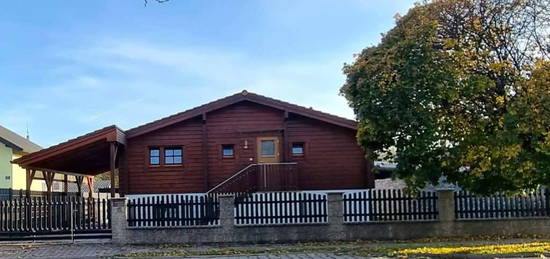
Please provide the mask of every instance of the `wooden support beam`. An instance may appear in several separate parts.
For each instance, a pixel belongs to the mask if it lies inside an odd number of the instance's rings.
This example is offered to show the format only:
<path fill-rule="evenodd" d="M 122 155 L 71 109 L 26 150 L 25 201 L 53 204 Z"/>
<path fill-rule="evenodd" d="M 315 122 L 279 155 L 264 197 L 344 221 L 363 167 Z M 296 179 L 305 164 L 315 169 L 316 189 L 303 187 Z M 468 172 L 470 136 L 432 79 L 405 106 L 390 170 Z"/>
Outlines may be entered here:
<path fill-rule="evenodd" d="M 82 195 L 82 185 L 84 177 L 82 176 L 76 176 L 75 175 L 76 181 L 78 192 L 79 197 L 83 196 Z"/>
<path fill-rule="evenodd" d="M 119 179 L 119 196 L 123 198 L 125 194 L 128 193 L 129 186 L 128 179 L 128 163 L 126 153 L 126 149 L 123 147 L 119 146 L 118 154 L 119 158 L 118 181 Z"/>
<path fill-rule="evenodd" d="M 50 197 L 52 196 L 52 188 L 53 182 L 55 175 L 55 173 L 53 172 L 46 171 L 44 172 L 43 172 L 47 188 L 47 196 Z"/>
<path fill-rule="evenodd" d="M 30 196 L 31 189 L 32 183 L 33 180 L 36 172 L 36 170 L 28 169 L 26 169 L 26 197 L 29 198 Z"/>
<path fill-rule="evenodd" d="M 68 196 L 68 175 L 64 174 L 63 185 L 63 191 L 65 196 Z"/>
<path fill-rule="evenodd" d="M 83 174 L 70 172 L 57 170 L 50 169 L 37 167 L 27 166 L 23 166 L 23 168 L 27 169 L 36 170 L 44 172 L 47 171 L 56 173 L 60 174 L 64 174 L 76 176 L 85 176 L 88 174 Z"/>
<path fill-rule="evenodd" d="M 88 196 L 90 199 L 93 198 L 93 176 L 87 176 L 86 178 L 87 182 L 88 190 L 89 188 Z"/>
<path fill-rule="evenodd" d="M 116 161 L 118 146 L 116 142 L 111 142 L 110 145 L 110 156 L 109 160 L 110 164 L 111 187 L 111 197 L 114 198 L 115 196 L 115 187 L 116 189 L 115 183 L 116 171 L 115 173 L 116 165 Z"/>

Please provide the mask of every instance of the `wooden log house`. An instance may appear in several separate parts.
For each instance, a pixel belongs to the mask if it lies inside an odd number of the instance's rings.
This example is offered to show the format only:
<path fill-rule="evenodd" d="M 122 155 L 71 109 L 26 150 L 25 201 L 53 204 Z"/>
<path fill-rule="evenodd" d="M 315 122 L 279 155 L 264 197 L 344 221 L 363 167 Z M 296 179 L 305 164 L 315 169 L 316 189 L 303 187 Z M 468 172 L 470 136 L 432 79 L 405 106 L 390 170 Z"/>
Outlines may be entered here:
<path fill-rule="evenodd" d="M 355 137 L 357 129 L 354 121 L 256 94 L 244 91 L 198 107 L 131 129 L 124 131 L 115 126 L 110 126 L 20 158 L 13 161 L 27 170 L 28 187 L 39 171 L 50 187 L 56 173 L 71 176 L 80 186 L 86 177 L 88 184 L 93 185 L 93 176 L 105 172 L 118 173 L 120 195 L 145 194 L 238 192 L 304 190 L 364 189 L 374 187 L 374 174 L 365 152 L 357 143 Z M 114 176 L 111 185 L 114 196 Z"/>

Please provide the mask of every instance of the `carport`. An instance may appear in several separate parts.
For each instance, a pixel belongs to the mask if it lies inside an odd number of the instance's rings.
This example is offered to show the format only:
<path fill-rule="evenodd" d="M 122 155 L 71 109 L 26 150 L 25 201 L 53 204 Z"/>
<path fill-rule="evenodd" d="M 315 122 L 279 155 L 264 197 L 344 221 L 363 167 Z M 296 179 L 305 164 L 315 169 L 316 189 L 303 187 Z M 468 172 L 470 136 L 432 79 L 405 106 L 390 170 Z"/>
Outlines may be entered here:
<path fill-rule="evenodd" d="M 118 169 L 126 141 L 125 133 L 120 129 L 113 125 L 67 141 L 40 151 L 26 155 L 11 162 L 19 165 L 26 170 L 26 193 L 28 198 L 30 194 L 30 188 L 33 180 L 44 180 L 46 184 L 48 197 L 52 195 L 52 186 L 54 182 L 63 182 L 63 193 L 68 194 L 68 183 L 73 182 L 77 184 L 79 193 L 81 193 L 83 183 L 85 178 L 89 189 L 89 197 L 92 197 L 93 183 L 93 176 L 107 172 L 111 172 L 111 197 L 115 197 L 115 176 Z"/>

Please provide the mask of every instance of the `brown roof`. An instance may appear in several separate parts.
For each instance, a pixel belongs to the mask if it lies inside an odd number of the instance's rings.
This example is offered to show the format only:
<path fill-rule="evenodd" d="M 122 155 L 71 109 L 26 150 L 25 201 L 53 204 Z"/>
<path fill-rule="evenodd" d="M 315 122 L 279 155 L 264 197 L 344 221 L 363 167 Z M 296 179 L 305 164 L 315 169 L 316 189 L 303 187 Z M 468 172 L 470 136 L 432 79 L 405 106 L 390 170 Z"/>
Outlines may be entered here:
<path fill-rule="evenodd" d="M 108 170 L 109 163 L 108 159 L 109 155 L 109 142 L 117 142 L 125 144 L 127 138 L 138 136 L 189 119 L 194 118 L 203 114 L 243 101 L 249 101 L 284 111 L 315 119 L 343 127 L 356 130 L 356 122 L 348 119 L 270 98 L 260 95 L 243 91 L 243 92 L 232 95 L 183 112 L 131 129 L 125 132 L 114 125 L 106 127 L 84 135 L 33 153 L 12 161 L 26 168 L 38 168 L 90 175 L 98 174 Z"/>
<path fill-rule="evenodd" d="M 141 135 L 179 122 L 199 116 L 204 113 L 210 112 L 239 102 L 244 101 L 248 101 L 297 114 L 347 128 L 356 130 L 356 122 L 351 120 L 308 108 L 249 92 L 245 91 L 190 109 L 164 118 L 127 130 L 125 135 L 129 138 Z"/>
<path fill-rule="evenodd" d="M 125 143 L 124 132 L 114 125 L 112 125 L 50 147 L 24 156 L 12 161 L 26 168 L 41 168 L 76 173 L 93 175 L 107 171 L 109 166 L 109 149 L 108 142 L 114 141 L 122 143 Z M 89 164 L 85 162 L 94 162 Z"/>
<path fill-rule="evenodd" d="M 0 125 L 0 143 L 3 143 L 19 152 L 20 151 L 27 153 L 35 152 L 42 149 L 40 146 L 23 137 L 12 131 Z"/>

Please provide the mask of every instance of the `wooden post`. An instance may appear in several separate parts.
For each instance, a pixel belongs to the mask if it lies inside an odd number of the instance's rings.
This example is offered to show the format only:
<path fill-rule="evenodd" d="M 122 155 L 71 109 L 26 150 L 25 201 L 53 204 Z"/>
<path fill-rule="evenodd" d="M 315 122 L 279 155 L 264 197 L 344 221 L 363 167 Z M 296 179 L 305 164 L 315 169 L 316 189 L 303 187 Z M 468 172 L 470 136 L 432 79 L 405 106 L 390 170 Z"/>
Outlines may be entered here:
<path fill-rule="evenodd" d="M 63 189 L 65 197 L 66 196 L 68 196 L 68 175 L 66 174 L 64 174 L 64 178 L 63 183 L 64 184 Z"/>
<path fill-rule="evenodd" d="M 83 176 L 75 176 L 76 180 L 76 182 L 78 190 L 78 196 L 81 197 L 82 195 L 82 190 Z"/>
<path fill-rule="evenodd" d="M 117 154 L 118 154 L 119 160 L 118 178 L 119 184 L 119 197 L 124 197 L 124 193 L 128 193 L 129 186 L 128 181 L 128 166 L 126 153 L 126 149 L 123 147 L 119 146 Z"/>
<path fill-rule="evenodd" d="M 43 173 L 47 188 L 47 196 L 51 198 L 52 194 L 52 188 L 53 182 L 55 175 L 55 173 L 53 172 L 43 171 Z"/>
<path fill-rule="evenodd" d="M 87 184 L 89 191 L 88 196 L 90 199 L 93 198 L 93 176 L 86 176 Z"/>
<path fill-rule="evenodd" d="M 30 196 L 31 188 L 33 179 L 35 175 L 36 170 L 26 169 L 26 197 L 29 198 Z"/>
<path fill-rule="evenodd" d="M 116 175 L 115 172 L 116 166 L 117 146 L 116 142 L 111 142 L 110 145 L 110 160 L 109 158 L 110 163 L 110 167 L 111 185 L 111 197 L 114 198 L 115 196 L 115 187 L 116 189 L 115 183 L 115 179 Z"/>

